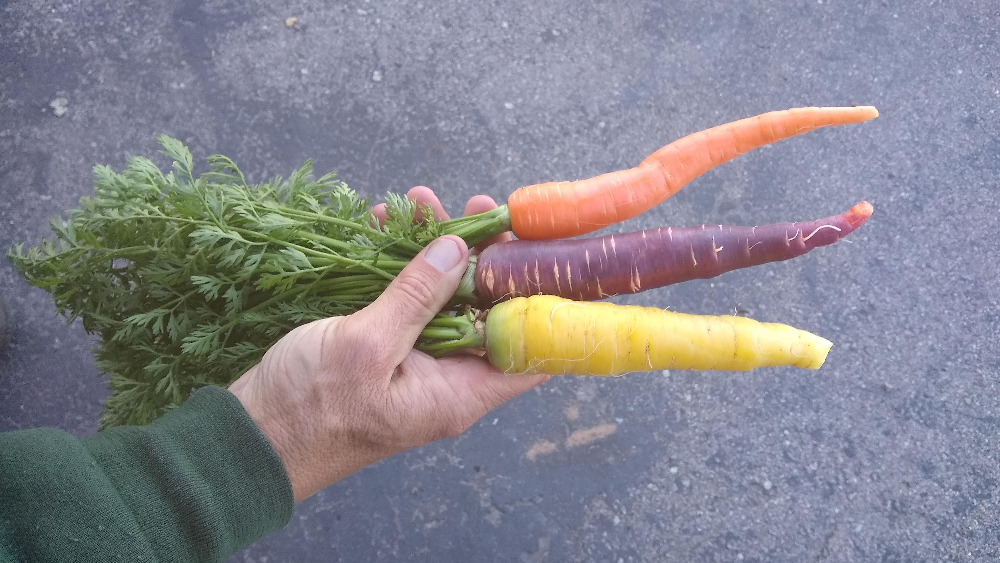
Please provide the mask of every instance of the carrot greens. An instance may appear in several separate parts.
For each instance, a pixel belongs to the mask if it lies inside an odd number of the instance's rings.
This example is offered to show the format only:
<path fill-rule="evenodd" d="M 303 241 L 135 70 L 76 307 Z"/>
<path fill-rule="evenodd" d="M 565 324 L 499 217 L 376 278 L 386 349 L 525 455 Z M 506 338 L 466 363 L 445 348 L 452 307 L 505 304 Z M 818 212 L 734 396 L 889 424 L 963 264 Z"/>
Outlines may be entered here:
<path fill-rule="evenodd" d="M 54 237 L 33 248 L 11 247 L 8 256 L 27 281 L 52 293 L 58 311 L 100 337 L 96 363 L 108 376 L 113 395 L 106 402 L 102 426 L 148 422 L 184 400 L 191 390 L 209 384 L 225 385 L 255 364 L 270 345 L 295 326 L 326 317 L 351 313 L 369 304 L 426 244 L 447 231 L 433 221 L 414 222 L 416 206 L 404 198 L 389 194 L 385 227 L 371 222 L 370 205 L 331 173 L 313 180 L 309 161 L 288 177 L 251 186 L 231 159 L 217 155 L 208 158 L 209 171 L 195 177 L 192 155 L 178 140 L 160 137 L 163 152 L 174 161 L 167 174 L 145 157 L 132 157 L 124 171 L 116 173 L 106 166 L 95 167 L 94 197 L 81 198 L 79 209 L 50 224 Z M 471 317 L 459 306 L 457 316 L 443 314 L 428 327 L 419 344 L 428 351 L 440 353 L 476 342 Z M 461 224 L 467 236 L 486 238 L 503 230 L 481 234 L 474 221 Z M 460 291 L 455 301 L 475 301 Z"/>

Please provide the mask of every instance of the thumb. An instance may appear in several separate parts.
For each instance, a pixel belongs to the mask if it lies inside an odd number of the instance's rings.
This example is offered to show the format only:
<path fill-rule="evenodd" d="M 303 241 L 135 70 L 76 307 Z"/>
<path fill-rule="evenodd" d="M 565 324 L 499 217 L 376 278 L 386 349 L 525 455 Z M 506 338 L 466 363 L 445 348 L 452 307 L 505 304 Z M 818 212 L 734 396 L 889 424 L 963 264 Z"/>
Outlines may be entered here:
<path fill-rule="evenodd" d="M 469 250 L 464 240 L 458 237 L 449 235 L 434 240 L 413 259 L 388 286 L 386 290 L 370 305 L 354 315 L 363 325 L 379 330 L 379 337 L 389 345 L 386 350 L 392 357 L 393 365 L 398 365 L 407 355 L 423 329 L 454 295 L 468 264 Z"/>

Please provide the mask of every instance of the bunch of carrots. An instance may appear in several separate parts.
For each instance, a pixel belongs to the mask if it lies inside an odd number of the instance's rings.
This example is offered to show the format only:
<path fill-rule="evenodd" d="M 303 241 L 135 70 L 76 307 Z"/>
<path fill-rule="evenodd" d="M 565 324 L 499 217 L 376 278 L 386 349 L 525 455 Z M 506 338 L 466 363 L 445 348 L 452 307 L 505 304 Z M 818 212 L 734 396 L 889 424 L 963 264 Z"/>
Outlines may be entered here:
<path fill-rule="evenodd" d="M 509 225 L 519 240 L 490 245 L 479 257 L 474 270 L 475 294 L 491 308 L 485 322 L 485 346 L 491 364 L 506 372 L 606 375 L 653 369 L 746 370 L 764 366 L 787 365 L 813 369 L 821 367 L 832 344 L 819 336 L 784 325 L 731 316 L 704 317 L 650 308 L 584 302 L 647 290 L 688 280 L 712 278 L 730 270 L 790 259 L 848 236 L 870 217 L 873 207 L 864 200 L 842 214 L 810 222 L 774 224 L 760 227 L 710 226 L 677 229 L 665 228 L 585 239 L 555 240 L 585 234 L 635 216 L 664 201 L 702 173 L 752 149 L 821 127 L 866 121 L 879 115 L 874 107 L 820 107 L 771 112 L 697 132 L 665 146 L 633 168 L 574 182 L 552 182 L 519 188 L 495 214 L 509 213 Z"/>
<path fill-rule="evenodd" d="M 509 230 L 519 239 L 490 245 L 473 259 L 451 305 L 426 327 L 416 347 L 438 356 L 463 348 L 482 349 L 493 366 L 507 373 L 542 372 L 553 374 L 604 375 L 659 369 L 741 370 L 780 365 L 820 368 L 832 344 L 821 337 L 791 327 L 734 316 L 701 316 L 593 301 L 696 279 L 711 278 L 735 269 L 789 259 L 848 236 L 871 216 L 872 206 L 863 201 L 841 214 L 814 221 L 751 227 L 721 225 L 656 229 L 590 238 L 574 238 L 636 216 L 662 202 L 703 173 L 749 150 L 821 127 L 861 122 L 878 116 L 874 107 L 814 107 L 772 112 L 711 128 L 670 143 L 633 168 L 574 182 L 551 182 L 519 188 L 503 206 L 480 214 L 441 222 L 417 221 L 415 205 L 390 193 L 388 221 L 373 224 L 370 206 L 331 174 L 312 181 L 309 162 L 286 180 L 250 186 L 232 160 L 218 154 L 208 159 L 213 171 L 194 177 L 191 153 L 177 140 L 161 137 L 165 153 L 174 160 L 173 170 L 166 174 L 144 157 L 133 157 L 122 174 L 97 166 L 94 198 L 84 198 L 68 220 L 51 224 L 56 239 L 26 250 L 19 244 L 7 254 L 27 281 L 52 293 L 57 309 L 101 337 L 96 357 L 113 390 L 102 424 L 144 423 L 182 402 L 190 390 L 206 384 L 228 384 L 256 362 L 270 345 L 296 325 L 326 316 L 349 313 L 368 305 L 425 245 L 442 234 L 460 235 L 471 247 Z"/>

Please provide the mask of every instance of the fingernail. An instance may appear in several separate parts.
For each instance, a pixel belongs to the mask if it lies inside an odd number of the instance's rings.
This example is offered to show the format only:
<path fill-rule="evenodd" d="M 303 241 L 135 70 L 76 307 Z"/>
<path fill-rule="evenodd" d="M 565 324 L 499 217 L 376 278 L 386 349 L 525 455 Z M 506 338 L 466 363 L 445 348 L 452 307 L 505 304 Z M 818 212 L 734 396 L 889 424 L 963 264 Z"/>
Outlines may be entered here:
<path fill-rule="evenodd" d="M 443 273 L 449 271 L 459 264 L 462 258 L 462 251 L 453 239 L 447 238 L 443 238 L 435 241 L 427 247 L 424 257 L 427 262 L 431 264 L 434 268 Z"/>

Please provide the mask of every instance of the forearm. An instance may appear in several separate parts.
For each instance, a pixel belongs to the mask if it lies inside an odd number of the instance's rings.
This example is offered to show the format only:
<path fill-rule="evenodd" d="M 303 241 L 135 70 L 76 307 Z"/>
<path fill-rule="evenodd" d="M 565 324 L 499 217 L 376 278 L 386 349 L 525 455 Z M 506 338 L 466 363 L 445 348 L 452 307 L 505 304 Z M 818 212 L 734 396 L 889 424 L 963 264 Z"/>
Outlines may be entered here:
<path fill-rule="evenodd" d="M 163 561 L 213 561 L 223 559 L 258 538 L 285 525 L 292 511 L 292 492 L 280 460 L 234 396 L 220 388 L 207 388 L 196 393 L 186 404 L 151 425 L 108 430 L 81 442 L 62 432 L 48 429 L 0 434 L 0 541 L 0 555 L 34 561 L 104 561 L 114 558 Z"/>

